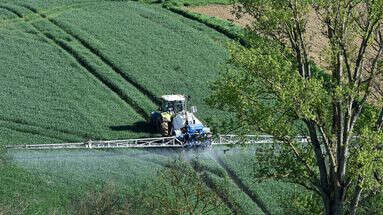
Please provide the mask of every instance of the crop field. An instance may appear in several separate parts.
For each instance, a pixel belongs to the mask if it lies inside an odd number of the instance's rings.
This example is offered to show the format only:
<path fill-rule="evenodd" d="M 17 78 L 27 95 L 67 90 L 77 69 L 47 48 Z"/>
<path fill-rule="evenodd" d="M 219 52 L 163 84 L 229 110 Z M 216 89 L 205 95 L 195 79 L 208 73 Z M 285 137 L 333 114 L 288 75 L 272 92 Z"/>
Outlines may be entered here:
<path fill-rule="evenodd" d="M 229 149 L 224 147 L 217 147 L 210 151 L 196 153 L 173 150 L 135 150 L 129 149 L 113 150 L 41 151 L 10 151 L 8 155 L 16 166 L 0 175 L 1 183 L 6 189 L 1 190 L 1 196 L 7 196 L 3 201 L 12 203 L 13 199 L 21 199 L 21 201 L 27 201 L 23 196 L 24 192 L 31 193 L 36 190 L 40 191 L 27 198 L 34 198 L 39 200 L 38 204 L 29 200 L 29 206 L 25 209 L 26 213 L 41 213 L 49 211 L 70 212 L 73 208 L 69 207 L 76 198 L 93 189 L 102 189 L 102 186 L 108 183 L 117 187 L 121 195 L 126 194 L 137 196 L 141 193 L 151 193 L 149 184 L 155 179 L 156 172 L 165 167 L 167 163 L 180 157 L 188 161 L 195 171 L 205 175 L 205 181 L 209 188 L 219 196 L 226 207 L 227 213 L 252 214 L 263 214 L 263 205 L 274 214 L 286 214 L 279 205 L 281 200 L 278 196 L 296 193 L 295 187 L 283 183 L 267 182 L 260 184 L 252 184 L 250 175 L 243 174 L 239 172 L 252 173 L 253 162 L 248 162 L 255 157 L 250 153 L 251 149 L 231 148 L 224 155 L 223 151 Z M 237 163 L 242 166 L 236 168 L 235 174 L 239 176 L 234 180 L 231 172 L 225 168 Z M 14 176 L 22 188 L 15 189 L 6 185 L 14 183 Z M 245 190 L 244 186 L 249 186 L 249 190 Z M 36 185 L 35 180 L 39 181 Z"/>
<path fill-rule="evenodd" d="M 193 104 L 199 106 L 199 116 L 206 121 L 213 112 L 202 101 L 208 94 L 207 82 L 214 79 L 221 68 L 225 67 L 228 56 L 223 43 L 228 40 L 222 35 L 198 23 L 176 15 L 157 6 L 150 6 L 128 1 L 114 2 L 101 1 L 97 5 L 84 1 L 66 1 L 3 1 L 0 5 L 0 29 L 1 35 L 0 46 L 2 50 L 0 60 L 2 66 L 0 72 L 2 76 L 0 87 L 2 94 L 0 98 L 0 133 L 4 133 L 1 144 L 17 144 L 80 141 L 88 137 L 95 139 L 112 139 L 154 136 L 146 124 L 150 112 L 156 109 L 158 104 L 157 96 L 177 93 L 191 95 Z"/>
<path fill-rule="evenodd" d="M 307 192 L 301 187 L 297 185 L 284 182 L 279 182 L 272 179 L 264 179 L 260 181 L 256 181 L 256 173 L 260 167 L 257 164 L 257 151 L 252 147 L 244 149 L 233 149 L 224 154 L 217 155 L 217 161 L 223 169 L 225 169 L 229 176 L 238 186 L 246 194 L 263 209 L 268 211 L 272 214 L 305 214 L 304 208 L 299 208 L 294 205 L 287 206 L 286 202 L 294 202 L 293 200 L 299 202 L 301 198 L 305 198 Z"/>
<path fill-rule="evenodd" d="M 26 201 L 29 206 L 24 209 L 24 213 L 28 214 L 32 213 L 44 214 L 55 210 L 61 213 L 68 213 L 72 210 L 71 205 L 88 191 L 101 189 L 101 187 L 107 183 L 116 185 L 121 194 L 126 193 L 137 193 L 141 187 L 151 180 L 158 169 L 169 159 L 163 155 L 139 150 L 123 150 L 117 151 L 33 151 L 23 151 L 11 152 L 11 158 L 16 167 L 9 169 L 1 174 L 1 184 L 5 189 L 1 190 L 2 201 L 9 204 L 15 204 L 15 199 L 21 199 L 21 202 Z M 8 185 L 14 185 L 15 181 L 20 187 L 16 188 Z M 32 194 L 27 199 L 23 199 L 25 194 Z"/>

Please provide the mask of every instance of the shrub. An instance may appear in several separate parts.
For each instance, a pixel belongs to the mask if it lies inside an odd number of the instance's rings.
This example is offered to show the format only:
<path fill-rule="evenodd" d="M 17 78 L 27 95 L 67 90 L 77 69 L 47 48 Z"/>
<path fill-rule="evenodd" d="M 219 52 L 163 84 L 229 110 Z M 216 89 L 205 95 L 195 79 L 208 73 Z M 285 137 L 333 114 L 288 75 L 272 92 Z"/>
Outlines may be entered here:
<path fill-rule="evenodd" d="M 77 202 L 75 202 L 75 208 L 76 214 L 81 215 L 95 215 L 116 214 L 120 209 L 121 211 L 122 200 L 121 196 L 118 194 L 117 189 L 114 184 L 106 184 L 100 191 L 94 190 L 89 192 L 81 199 Z"/>
<path fill-rule="evenodd" d="M 157 177 L 150 186 L 149 192 L 145 193 L 142 199 L 147 208 L 155 214 L 208 214 L 213 212 L 216 213 L 222 212 L 226 210 L 226 208 L 219 196 L 208 187 L 204 181 L 204 177 L 195 171 L 188 162 L 181 158 L 169 162 L 168 167 L 159 171 Z"/>

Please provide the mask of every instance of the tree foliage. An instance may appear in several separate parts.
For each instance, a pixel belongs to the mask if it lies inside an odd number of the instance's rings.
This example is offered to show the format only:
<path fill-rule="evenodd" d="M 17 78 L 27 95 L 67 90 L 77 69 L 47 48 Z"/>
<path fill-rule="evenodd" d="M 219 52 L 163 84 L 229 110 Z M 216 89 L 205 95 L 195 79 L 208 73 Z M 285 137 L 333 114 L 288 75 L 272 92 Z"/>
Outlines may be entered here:
<path fill-rule="evenodd" d="M 255 19 L 249 27 L 251 48 L 240 47 L 235 44 L 231 46 L 232 63 L 236 68 L 225 72 L 212 86 L 213 92 L 208 101 L 213 106 L 235 113 L 244 133 L 254 131 L 273 135 L 281 147 L 277 154 L 274 150 L 262 155 L 264 170 L 259 172 L 259 177 L 272 177 L 299 184 L 321 197 L 326 214 L 363 213 L 365 200 L 378 195 L 382 189 L 383 160 L 382 143 L 383 112 L 381 91 L 383 39 L 381 30 L 383 18 L 383 0 L 341 0 L 337 1 L 321 0 L 240 0 L 235 13 L 239 16 L 247 12 Z M 324 64 L 315 58 L 315 52 L 312 35 L 313 27 L 322 39 L 321 49 L 327 60 Z M 308 144 L 298 143 L 295 138 L 300 135 L 307 136 Z M 315 26 L 308 27 L 311 21 Z"/>

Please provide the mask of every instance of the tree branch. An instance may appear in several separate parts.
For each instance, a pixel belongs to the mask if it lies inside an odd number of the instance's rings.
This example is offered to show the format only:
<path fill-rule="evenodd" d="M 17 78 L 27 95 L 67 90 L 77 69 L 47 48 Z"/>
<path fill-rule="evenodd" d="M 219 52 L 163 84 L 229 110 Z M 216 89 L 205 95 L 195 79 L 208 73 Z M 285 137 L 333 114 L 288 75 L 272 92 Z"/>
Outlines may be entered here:
<path fill-rule="evenodd" d="M 358 180 L 358 184 L 356 186 L 351 203 L 350 204 L 349 214 L 351 215 L 355 215 L 356 214 L 356 210 L 358 206 L 360 199 L 363 188 L 360 186 L 362 182 L 361 180 Z"/>
<path fill-rule="evenodd" d="M 353 80 L 356 81 L 356 80 L 359 75 L 364 56 L 366 52 L 367 47 L 370 40 L 373 32 L 379 23 L 379 22 L 381 19 L 380 15 L 379 17 L 374 20 L 371 21 L 370 19 L 367 20 L 366 29 L 365 35 L 363 36 L 361 44 L 359 48 L 359 49 L 355 65 Z M 369 17 L 372 14 L 368 14 Z"/>
<path fill-rule="evenodd" d="M 323 191 L 327 195 L 329 191 L 328 190 L 329 187 L 327 170 L 325 162 L 318 138 L 315 127 L 314 123 L 310 121 L 305 121 L 306 124 L 309 130 L 312 145 L 313 145 L 314 150 L 317 163 L 317 164 L 319 168 L 320 178 L 320 186 L 322 193 Z"/>
<path fill-rule="evenodd" d="M 377 131 L 381 131 L 383 126 L 383 106 L 380 111 L 380 112 L 376 125 L 376 129 Z"/>
<path fill-rule="evenodd" d="M 293 150 L 294 154 L 302 164 L 304 164 L 308 172 L 313 175 L 314 174 L 315 174 L 314 172 L 305 160 L 300 154 L 297 149 L 293 146 L 292 142 L 288 140 L 287 141 L 285 140 L 291 148 Z"/>
<path fill-rule="evenodd" d="M 331 174 L 335 174 L 335 167 L 336 165 L 334 155 L 330 147 L 330 142 L 322 126 L 318 126 L 320 132 L 322 137 L 323 137 L 325 148 L 327 153 L 329 157 L 330 167 Z"/>
<path fill-rule="evenodd" d="M 371 90 L 372 82 L 377 73 L 375 72 L 378 61 L 380 59 L 383 52 L 383 39 L 381 34 L 379 31 L 380 44 L 379 49 L 377 53 L 374 58 L 372 63 L 370 76 L 367 80 L 367 87 L 366 87 L 364 95 L 361 101 L 362 102 L 357 103 L 353 114 L 351 119 L 350 130 L 352 130 L 361 112 L 362 108 L 366 102 L 368 98 L 368 97 L 371 93 Z M 379 117 L 383 117 L 383 115 Z M 378 118 L 378 122 L 379 124 L 379 120 Z"/>

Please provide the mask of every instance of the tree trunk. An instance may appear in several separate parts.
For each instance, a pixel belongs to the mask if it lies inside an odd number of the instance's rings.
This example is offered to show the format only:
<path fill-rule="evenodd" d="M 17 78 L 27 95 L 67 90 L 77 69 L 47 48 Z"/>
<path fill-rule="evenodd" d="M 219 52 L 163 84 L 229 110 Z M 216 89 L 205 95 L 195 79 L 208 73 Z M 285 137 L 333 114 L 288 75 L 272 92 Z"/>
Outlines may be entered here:
<path fill-rule="evenodd" d="M 338 195 L 327 196 L 329 195 L 322 195 L 323 203 L 324 201 L 325 210 L 327 215 L 343 215 L 343 209 L 344 203 L 343 199 L 339 199 L 335 197 Z"/>
<path fill-rule="evenodd" d="M 344 203 L 343 199 L 343 188 L 339 188 L 342 189 L 341 193 L 340 194 L 338 190 L 338 193 L 335 198 L 333 209 L 332 213 L 330 214 L 337 215 L 343 215 L 343 207 Z"/>

